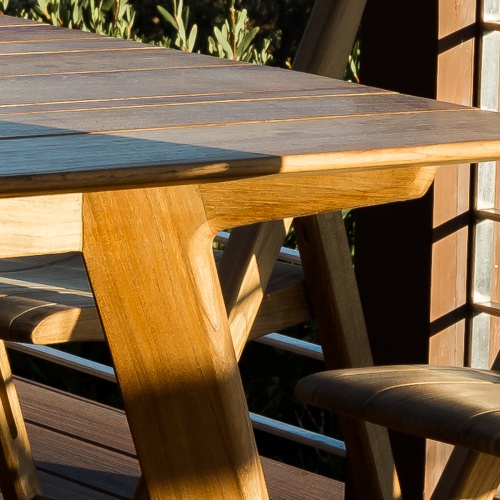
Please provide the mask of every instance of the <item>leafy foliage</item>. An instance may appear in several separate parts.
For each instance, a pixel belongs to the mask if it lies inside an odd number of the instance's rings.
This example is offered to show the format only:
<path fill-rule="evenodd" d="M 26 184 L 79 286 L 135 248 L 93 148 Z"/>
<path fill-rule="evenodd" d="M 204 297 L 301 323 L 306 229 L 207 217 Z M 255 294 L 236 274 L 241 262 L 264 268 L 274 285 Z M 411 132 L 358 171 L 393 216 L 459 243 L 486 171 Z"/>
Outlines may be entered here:
<path fill-rule="evenodd" d="M 0 12 L 49 23 L 53 25 L 83 30 L 128 39 L 138 39 L 133 29 L 135 14 L 133 6 L 126 0 L 44 0 L 26 1 L 0 0 Z"/>
<path fill-rule="evenodd" d="M 224 22 L 221 28 L 215 26 L 214 31 L 215 39 L 209 36 L 209 53 L 224 58 L 241 61 L 251 62 L 259 64 L 266 64 L 273 58 L 268 51 L 271 40 L 265 39 L 262 49 L 258 50 L 254 45 L 254 39 L 260 29 L 257 27 L 250 29 L 249 20 L 246 9 L 238 10 L 235 7 L 235 0 L 228 0 L 226 3 L 226 14 Z"/>
<path fill-rule="evenodd" d="M 175 30 L 177 34 L 174 43 L 175 46 L 181 50 L 191 52 L 193 51 L 196 40 L 198 27 L 195 23 L 191 28 L 188 35 L 187 29 L 189 21 L 189 6 L 184 9 L 183 0 L 179 0 L 178 5 L 176 0 L 172 0 L 173 14 L 167 11 L 163 6 L 159 5 L 157 7 L 159 13 Z"/>

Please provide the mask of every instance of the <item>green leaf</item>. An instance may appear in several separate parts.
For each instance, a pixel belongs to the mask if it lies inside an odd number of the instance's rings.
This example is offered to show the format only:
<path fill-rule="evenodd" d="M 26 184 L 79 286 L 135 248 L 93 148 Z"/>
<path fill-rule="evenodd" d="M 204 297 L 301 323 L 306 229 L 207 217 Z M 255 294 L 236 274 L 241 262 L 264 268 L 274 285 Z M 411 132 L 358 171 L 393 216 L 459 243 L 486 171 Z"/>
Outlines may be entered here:
<path fill-rule="evenodd" d="M 40 17 L 47 20 L 49 17 L 47 12 L 42 10 L 38 5 L 35 5 L 33 9 Z"/>
<path fill-rule="evenodd" d="M 238 13 L 237 21 L 234 30 L 235 34 L 237 34 L 244 29 L 244 27 L 247 22 L 247 13 L 246 9 L 243 9 L 242 11 Z"/>
<path fill-rule="evenodd" d="M 182 45 L 185 45 L 186 39 L 186 34 L 184 24 L 181 16 L 179 16 L 177 17 L 178 27 L 178 31 L 179 37 L 181 41 Z"/>
<path fill-rule="evenodd" d="M 72 7 L 72 20 L 74 24 L 77 24 L 81 16 L 78 15 L 81 14 L 81 10 L 79 13 L 79 8 L 77 3 L 74 3 Z"/>
<path fill-rule="evenodd" d="M 102 8 L 102 10 L 107 12 L 108 11 L 114 6 L 116 0 L 106 0 L 103 4 L 101 8 Z"/>
<path fill-rule="evenodd" d="M 248 48 L 255 37 L 260 28 L 257 27 L 250 31 L 251 32 L 246 33 L 243 39 L 240 43 L 238 47 L 238 53 L 239 57 L 243 57 Z"/>
<path fill-rule="evenodd" d="M 46 12 L 47 10 L 47 0 L 38 0 L 38 4 L 39 8 Z"/>
<path fill-rule="evenodd" d="M 221 32 L 218 28 L 214 27 L 214 33 L 219 44 L 223 50 L 227 53 L 227 57 L 231 59 L 233 58 L 233 54 L 231 46 L 228 41 L 227 38 L 223 37 Z"/>
<path fill-rule="evenodd" d="M 118 16 L 119 18 L 123 18 L 126 12 L 127 14 L 127 18 L 130 18 L 130 3 L 129 5 L 126 1 L 122 3 L 120 3 L 120 4 Z"/>
<path fill-rule="evenodd" d="M 187 46 L 189 52 L 192 52 L 196 41 L 197 33 L 197 26 L 195 23 L 192 28 L 190 33 Z"/>
<path fill-rule="evenodd" d="M 175 28 L 177 29 L 178 27 L 177 22 L 167 10 L 163 7 L 159 5 L 158 4 L 157 9 L 161 16 Z"/>

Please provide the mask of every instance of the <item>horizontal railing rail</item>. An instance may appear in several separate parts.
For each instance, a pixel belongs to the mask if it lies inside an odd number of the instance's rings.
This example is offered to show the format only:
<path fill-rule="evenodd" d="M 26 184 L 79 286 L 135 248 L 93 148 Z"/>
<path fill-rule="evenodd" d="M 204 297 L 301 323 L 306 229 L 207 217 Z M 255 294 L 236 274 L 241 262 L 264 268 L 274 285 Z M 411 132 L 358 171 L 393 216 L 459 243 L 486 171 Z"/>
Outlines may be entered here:
<path fill-rule="evenodd" d="M 255 429 L 324 451 L 338 456 L 345 457 L 345 446 L 342 441 L 314 432 L 251 412 L 250 416 L 252 424 Z M 116 382 L 116 378 L 112 367 L 47 346 L 19 343 L 7 342 L 8 348 L 90 375 L 112 382 Z M 321 347 L 311 343 L 295 339 L 275 332 L 257 340 L 260 342 L 298 354 L 317 359 L 322 359 Z"/>

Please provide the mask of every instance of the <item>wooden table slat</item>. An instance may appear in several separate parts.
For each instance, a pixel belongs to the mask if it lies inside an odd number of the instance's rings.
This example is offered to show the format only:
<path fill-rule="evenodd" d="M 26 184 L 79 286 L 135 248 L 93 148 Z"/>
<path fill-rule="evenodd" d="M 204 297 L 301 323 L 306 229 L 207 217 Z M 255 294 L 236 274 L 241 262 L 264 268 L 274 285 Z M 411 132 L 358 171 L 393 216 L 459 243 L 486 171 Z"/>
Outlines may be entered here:
<path fill-rule="evenodd" d="M 258 66 L 248 65 L 236 65 L 234 66 L 219 66 L 189 67 L 147 72 L 134 72 L 129 75 L 125 72 L 101 73 L 59 76 L 16 78 L 9 79 L 2 82 L 2 95 L 0 104 L 15 104 L 40 103 L 43 99 L 49 101 L 62 101 L 74 99 L 121 98 L 150 96 L 203 95 L 216 93 L 253 92 L 281 92 L 302 90 L 306 91 L 328 89 L 333 93 L 349 93 L 356 88 L 344 82 L 334 82 L 329 79 L 318 77 L 304 78 L 304 74 L 285 70 L 267 71 L 262 72 Z M 11 88 L 16 89 L 15 93 L 8 92 Z"/>
<path fill-rule="evenodd" d="M 100 37 L 95 37 L 87 38 L 82 36 L 78 38 L 60 39 L 41 41 L 31 41 L 19 42 L 13 41 L 7 44 L 0 44 L 0 58 L 25 54 L 50 53 L 54 54 L 61 53 L 77 53 L 80 51 L 103 51 L 126 50 L 142 50 L 147 51 L 160 50 L 159 47 L 114 38 Z M 0 37 L 0 43 L 4 38 Z"/>
<path fill-rule="evenodd" d="M 274 121 L 305 120 L 350 116 L 389 115 L 411 113 L 443 112 L 449 110 L 452 114 L 458 111 L 444 104 L 403 96 L 382 95 L 376 96 L 332 97 L 328 96 L 306 97 L 292 96 L 288 98 L 280 96 L 229 96 L 229 99 L 219 99 L 215 97 L 205 100 L 201 98 L 190 98 L 191 102 L 178 103 L 174 98 L 138 104 L 119 101 L 96 103 L 91 107 L 87 107 L 85 103 L 80 103 L 80 108 L 65 110 L 65 104 L 52 105 L 50 110 L 32 112 L 30 108 L 17 108 L 18 113 L 12 113 L 12 108 L 7 108 L 5 113 L 0 107 L 0 119 L 7 122 L 0 130 L 0 139 L 8 137 L 15 138 L 17 133 L 26 137 L 26 129 L 31 125 L 31 136 L 46 135 L 45 127 L 53 127 L 55 134 L 61 123 L 73 132 L 117 132 L 122 130 L 159 128 L 163 129 L 226 124 L 258 123 Z"/>
<path fill-rule="evenodd" d="M 161 49 L 150 46 L 151 50 L 143 50 L 137 51 L 134 46 L 131 51 L 125 48 L 118 53 L 114 51 L 101 51 L 97 54 L 99 58 L 99 65 L 95 62 L 96 53 L 91 51 L 75 53 L 66 53 L 62 52 L 57 54 L 57 65 L 54 65 L 54 55 L 41 53 L 31 54 L 20 54 L 15 57 L 6 56 L 1 59 L 2 63 L 0 67 L 0 78 L 39 74 L 46 76 L 51 74 L 92 73 L 119 71 L 129 72 L 174 69 L 181 67 L 206 66 L 226 66 L 230 64 L 227 60 L 214 57 L 208 57 L 195 54 L 189 60 L 182 56 L 182 52 L 174 50 Z M 0 32 L 0 40 L 3 39 L 1 31 Z M 121 55 L 127 57 L 116 57 Z"/>
<path fill-rule="evenodd" d="M 45 24 L 36 23 L 32 25 L 25 25 L 13 26 L 6 28 L 0 25 L 0 44 L 16 42 L 22 42 L 45 41 L 63 40 L 76 41 L 72 30 Z M 94 33 L 86 32 L 82 31 L 79 39 L 102 39 L 102 36 Z"/>
<path fill-rule="evenodd" d="M 228 104 L 232 102 L 236 104 L 248 102 L 271 101 L 282 101 L 282 107 L 289 101 L 292 105 L 294 100 L 310 99 L 349 98 L 391 94 L 383 91 L 377 92 L 368 90 L 364 93 L 361 86 L 356 92 L 341 93 L 336 89 L 293 90 L 277 92 L 269 91 L 238 91 L 201 94 L 155 95 L 139 97 L 108 98 L 104 97 L 84 100 L 80 99 L 74 99 L 63 101 L 43 101 L 39 103 L 13 104 L 0 104 L 0 116 L 4 117 L 17 114 L 28 114 L 72 111 L 77 112 L 83 112 L 102 109 L 123 108 L 130 109 L 143 107 L 147 108 L 156 107 L 160 108 L 169 106 L 204 105 L 210 105 L 216 103 Z M 449 108 L 442 103 L 443 110 Z M 287 112 L 285 108 L 282 112 Z"/>

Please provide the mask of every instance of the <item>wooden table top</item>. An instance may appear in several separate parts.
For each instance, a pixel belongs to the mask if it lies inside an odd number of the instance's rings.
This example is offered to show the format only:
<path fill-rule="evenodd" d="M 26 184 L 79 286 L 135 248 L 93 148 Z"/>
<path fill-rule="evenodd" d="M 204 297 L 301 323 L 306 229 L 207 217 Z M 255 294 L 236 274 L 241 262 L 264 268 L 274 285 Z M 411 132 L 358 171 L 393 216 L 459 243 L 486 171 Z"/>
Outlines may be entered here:
<path fill-rule="evenodd" d="M 283 69 L 261 67 L 57 28 L 5 16 L 0 16 L 0 196 L 93 190 L 117 187 L 201 182 L 297 172 L 379 168 L 383 166 L 428 165 L 500 158 L 500 115 L 395 93 Z"/>

